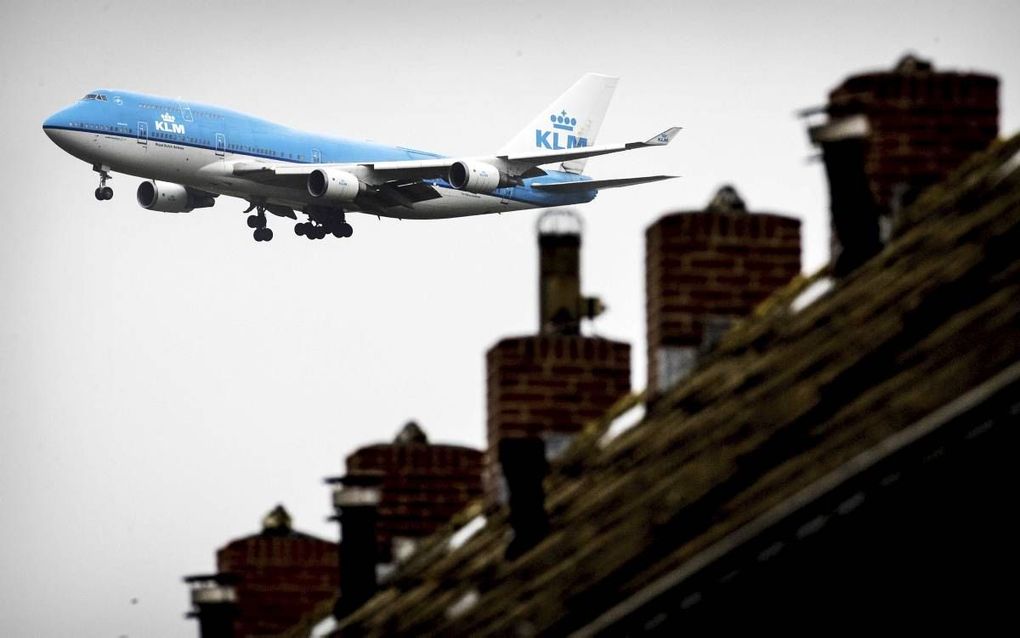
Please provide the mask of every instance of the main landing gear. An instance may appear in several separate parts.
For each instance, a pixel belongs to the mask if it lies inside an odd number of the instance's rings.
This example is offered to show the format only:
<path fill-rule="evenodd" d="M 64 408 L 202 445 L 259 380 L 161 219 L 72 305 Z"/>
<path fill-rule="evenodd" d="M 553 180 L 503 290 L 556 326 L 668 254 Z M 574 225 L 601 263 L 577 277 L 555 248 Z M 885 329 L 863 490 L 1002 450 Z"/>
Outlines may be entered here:
<path fill-rule="evenodd" d="M 97 200 L 101 201 L 113 199 L 113 189 L 105 184 L 105 183 L 113 177 L 109 174 L 110 167 L 97 164 L 93 166 L 93 170 L 100 174 L 100 184 L 94 193 Z"/>
<path fill-rule="evenodd" d="M 273 231 L 267 227 L 267 221 L 264 207 L 253 204 L 244 212 L 247 213 L 255 209 L 257 214 L 251 215 L 247 218 L 247 223 L 249 227 L 254 229 L 253 236 L 256 242 L 270 241 L 273 237 Z"/>
<path fill-rule="evenodd" d="M 294 228 L 296 234 L 311 240 L 322 239 L 331 234 L 339 239 L 353 236 L 353 228 L 345 219 L 344 211 L 336 209 L 313 208 L 305 211 L 309 218 L 308 222 L 297 223 Z M 249 208 L 243 212 L 247 214 L 256 211 L 247 217 L 247 225 L 254 230 L 253 236 L 256 242 L 270 241 L 273 237 L 273 231 L 267 227 L 266 206 L 256 203 L 250 203 Z M 276 212 L 277 208 L 272 210 L 275 214 L 282 215 Z"/>
<path fill-rule="evenodd" d="M 324 239 L 328 233 L 338 238 L 350 238 L 353 234 L 353 227 L 345 221 L 344 211 L 331 211 L 327 213 L 320 211 L 308 212 L 310 221 L 296 224 L 293 229 L 297 235 L 304 236 L 310 240 Z"/>

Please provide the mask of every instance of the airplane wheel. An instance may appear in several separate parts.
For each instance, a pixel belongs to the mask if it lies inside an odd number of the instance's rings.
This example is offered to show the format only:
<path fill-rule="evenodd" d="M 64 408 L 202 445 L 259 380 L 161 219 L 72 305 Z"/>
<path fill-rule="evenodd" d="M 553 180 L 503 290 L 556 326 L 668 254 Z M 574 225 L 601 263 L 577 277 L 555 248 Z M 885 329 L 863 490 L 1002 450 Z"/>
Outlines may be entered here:
<path fill-rule="evenodd" d="M 349 239 L 353 234 L 353 228 L 350 224 L 345 222 L 342 226 L 342 236 Z"/>
<path fill-rule="evenodd" d="M 113 197 L 113 189 L 108 186 L 99 188 L 103 200 L 111 200 Z"/>
<path fill-rule="evenodd" d="M 101 202 L 104 198 L 102 191 L 102 188 L 97 187 L 95 191 L 95 198 Z"/>
<path fill-rule="evenodd" d="M 324 227 L 320 227 L 316 229 L 316 239 L 323 239 L 326 235 L 327 233 L 325 228 Z"/>
<path fill-rule="evenodd" d="M 254 229 L 261 228 L 266 226 L 266 222 L 265 218 L 258 215 L 252 215 L 247 218 L 247 223 L 249 227 Z"/>
<path fill-rule="evenodd" d="M 269 242 L 273 237 L 273 230 L 267 227 L 261 228 L 263 235 L 263 240 Z"/>
<path fill-rule="evenodd" d="M 306 231 L 306 225 L 303 223 L 299 223 L 294 226 L 294 232 L 299 236 L 303 236 Z"/>

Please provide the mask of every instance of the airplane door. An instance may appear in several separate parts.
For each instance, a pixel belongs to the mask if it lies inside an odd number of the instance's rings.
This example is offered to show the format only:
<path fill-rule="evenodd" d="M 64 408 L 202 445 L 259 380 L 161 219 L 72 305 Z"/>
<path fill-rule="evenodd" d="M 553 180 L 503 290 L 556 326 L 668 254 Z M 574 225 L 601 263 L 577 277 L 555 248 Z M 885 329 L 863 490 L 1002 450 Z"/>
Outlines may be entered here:
<path fill-rule="evenodd" d="M 311 156 L 311 163 L 318 164 L 322 163 L 321 154 L 320 149 L 312 149 Z"/>
<path fill-rule="evenodd" d="M 216 133 L 216 145 L 215 149 L 216 155 L 220 157 L 224 157 L 225 153 L 225 135 L 222 133 Z"/>
<path fill-rule="evenodd" d="M 137 139 L 137 143 L 144 146 L 147 146 L 148 140 L 148 135 L 147 122 L 138 122 Z"/>

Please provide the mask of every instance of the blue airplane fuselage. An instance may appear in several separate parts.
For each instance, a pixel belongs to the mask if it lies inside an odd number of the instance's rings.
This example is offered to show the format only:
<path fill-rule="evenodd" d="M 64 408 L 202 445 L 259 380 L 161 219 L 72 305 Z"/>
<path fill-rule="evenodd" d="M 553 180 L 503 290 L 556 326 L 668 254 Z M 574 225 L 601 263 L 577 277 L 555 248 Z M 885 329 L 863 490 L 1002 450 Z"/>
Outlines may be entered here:
<path fill-rule="evenodd" d="M 66 151 L 95 166 L 150 179 L 161 180 L 212 193 L 228 195 L 300 209 L 314 202 L 305 192 L 253 183 L 234 177 L 231 167 L 240 162 L 307 164 L 355 164 L 386 161 L 433 160 L 445 157 L 434 153 L 305 132 L 228 109 L 121 90 L 95 90 L 81 100 L 47 118 L 43 125 L 45 132 Z M 543 176 L 525 178 L 518 184 L 495 189 L 482 195 L 453 190 L 445 178 L 424 180 L 441 194 L 437 201 L 415 206 L 418 212 L 395 208 L 390 216 L 405 218 L 429 218 L 450 217 L 527 208 L 560 206 L 591 201 L 596 195 L 596 189 L 554 193 L 531 188 L 531 182 L 539 178 L 543 183 L 587 181 L 587 177 L 570 172 L 545 170 Z"/>

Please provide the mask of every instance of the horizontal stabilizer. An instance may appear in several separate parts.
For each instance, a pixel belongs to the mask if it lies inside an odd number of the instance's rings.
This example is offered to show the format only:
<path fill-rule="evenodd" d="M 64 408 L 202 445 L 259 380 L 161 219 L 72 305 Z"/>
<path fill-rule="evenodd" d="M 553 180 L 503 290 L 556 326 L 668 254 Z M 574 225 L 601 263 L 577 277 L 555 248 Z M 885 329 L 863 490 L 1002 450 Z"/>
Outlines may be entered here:
<path fill-rule="evenodd" d="M 676 178 L 680 176 L 662 175 L 638 177 L 582 181 L 570 182 L 544 183 L 531 183 L 532 187 L 539 190 L 551 192 L 574 192 L 622 187 Z"/>

